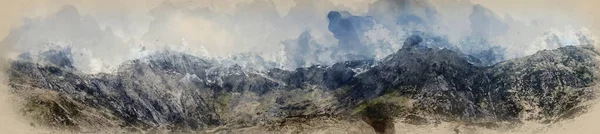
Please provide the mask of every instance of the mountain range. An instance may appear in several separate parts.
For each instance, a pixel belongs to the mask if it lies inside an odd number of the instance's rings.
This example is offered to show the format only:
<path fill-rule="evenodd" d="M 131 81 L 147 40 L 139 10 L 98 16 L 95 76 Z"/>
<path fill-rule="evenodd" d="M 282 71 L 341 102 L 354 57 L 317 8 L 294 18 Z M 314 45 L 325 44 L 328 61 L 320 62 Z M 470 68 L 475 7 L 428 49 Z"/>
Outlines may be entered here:
<path fill-rule="evenodd" d="M 19 59 L 12 62 L 8 71 L 11 91 L 26 100 L 21 113 L 36 120 L 38 125 L 47 125 L 82 132 L 92 132 L 101 131 L 105 128 L 120 128 L 128 132 L 152 132 L 157 131 L 180 132 L 233 132 L 237 129 L 254 128 L 276 132 L 288 127 L 296 132 L 309 131 L 302 124 L 325 122 L 368 124 L 370 130 L 376 133 L 394 133 L 394 123 L 423 124 L 434 124 L 442 122 L 460 122 L 464 124 L 498 128 L 508 125 L 516 125 L 524 121 L 534 121 L 544 123 L 552 123 L 575 117 L 584 112 L 596 95 L 595 87 L 599 76 L 598 53 L 594 46 L 567 46 L 552 50 L 543 50 L 529 56 L 507 60 L 490 65 L 481 63 L 470 55 L 444 48 L 431 48 L 423 44 L 424 37 L 415 35 L 408 38 L 401 49 L 381 60 L 364 60 L 339 62 L 332 65 L 318 65 L 290 70 L 277 68 L 255 69 L 246 66 L 223 64 L 215 60 L 172 51 L 165 51 L 122 63 L 115 72 L 91 74 L 83 73 L 73 66 L 73 60 L 69 49 L 51 50 L 38 55 L 24 54 Z"/>

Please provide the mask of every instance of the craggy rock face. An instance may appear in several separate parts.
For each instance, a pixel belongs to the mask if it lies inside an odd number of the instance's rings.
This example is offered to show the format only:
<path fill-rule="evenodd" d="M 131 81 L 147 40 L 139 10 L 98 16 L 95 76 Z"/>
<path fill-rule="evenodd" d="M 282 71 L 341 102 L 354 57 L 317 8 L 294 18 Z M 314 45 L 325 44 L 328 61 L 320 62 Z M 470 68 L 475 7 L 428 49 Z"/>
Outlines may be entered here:
<path fill-rule="evenodd" d="M 14 61 L 9 71 L 10 85 L 16 94 L 27 96 L 29 103 L 23 111 L 27 115 L 57 118 L 37 118 L 43 123 L 83 130 L 89 128 L 111 127 L 130 128 L 137 130 L 167 129 L 181 132 L 207 130 L 217 127 L 232 128 L 259 126 L 292 126 L 299 123 L 310 123 L 312 119 L 324 120 L 335 119 L 350 121 L 362 120 L 373 127 L 376 132 L 385 133 L 392 132 L 393 120 L 400 118 L 411 124 L 435 123 L 441 121 L 455 121 L 478 124 L 532 120 L 543 122 L 553 122 L 575 116 L 587 107 L 583 103 L 596 97 L 594 87 L 598 77 L 597 52 L 590 46 L 565 47 L 554 50 L 542 51 L 527 57 L 506 61 L 490 66 L 480 66 L 471 63 L 464 54 L 446 49 L 437 49 L 420 46 L 423 37 L 412 36 L 405 43 L 405 47 L 381 61 L 347 61 L 328 66 L 314 66 L 291 71 L 278 69 L 259 71 L 235 65 L 226 67 L 214 61 L 174 52 L 161 53 L 123 63 L 117 72 L 109 74 L 84 74 L 71 67 L 68 55 L 61 51 L 44 64 L 25 59 Z M 54 93 L 51 97 L 27 93 L 41 91 Z M 94 125 L 89 121 L 103 121 L 102 125 Z"/>

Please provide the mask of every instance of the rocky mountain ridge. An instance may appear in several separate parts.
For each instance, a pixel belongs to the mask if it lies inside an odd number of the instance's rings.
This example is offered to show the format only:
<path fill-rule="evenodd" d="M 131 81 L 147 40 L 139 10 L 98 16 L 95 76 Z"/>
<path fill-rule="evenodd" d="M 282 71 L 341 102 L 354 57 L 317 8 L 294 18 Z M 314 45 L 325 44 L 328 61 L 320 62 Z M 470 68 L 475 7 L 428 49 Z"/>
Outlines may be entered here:
<path fill-rule="evenodd" d="M 411 36 L 404 44 L 402 49 L 380 61 L 347 61 L 328 66 L 314 66 L 292 70 L 284 70 L 276 68 L 265 70 L 256 70 L 238 65 L 224 66 L 214 61 L 176 52 L 157 53 L 144 58 L 132 60 L 122 64 L 115 74 L 83 74 L 70 65 L 68 54 L 57 52 L 43 54 L 46 63 L 29 60 L 26 55 L 12 63 L 8 71 L 12 92 L 23 96 L 28 102 L 22 110 L 25 115 L 35 117 L 41 124 L 64 127 L 80 131 L 97 131 L 104 127 L 126 128 L 131 131 L 166 130 L 178 132 L 186 132 L 216 129 L 226 131 L 230 129 L 257 126 L 268 128 L 305 123 L 313 119 L 328 119 L 344 121 L 364 121 L 380 133 L 392 132 L 393 120 L 400 118 L 411 124 L 429 124 L 444 121 L 453 121 L 494 126 L 502 122 L 516 123 L 527 120 L 532 120 L 549 123 L 572 117 L 586 110 L 585 102 L 595 98 L 595 84 L 598 77 L 598 53 L 593 46 L 570 46 L 552 50 L 541 51 L 531 56 L 510 60 L 487 66 L 478 65 L 461 53 L 446 49 L 430 48 L 420 45 L 423 40 L 421 36 Z"/>

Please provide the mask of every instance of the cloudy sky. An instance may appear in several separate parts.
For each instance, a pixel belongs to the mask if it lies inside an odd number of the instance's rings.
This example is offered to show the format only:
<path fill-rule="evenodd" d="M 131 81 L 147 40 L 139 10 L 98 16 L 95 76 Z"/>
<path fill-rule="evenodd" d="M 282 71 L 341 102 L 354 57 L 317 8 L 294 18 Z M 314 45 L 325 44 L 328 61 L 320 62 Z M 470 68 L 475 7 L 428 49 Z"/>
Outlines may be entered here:
<path fill-rule="evenodd" d="M 57 11 L 62 5 L 69 4 L 75 5 L 80 11 L 86 14 L 98 15 L 104 12 L 127 11 L 132 12 L 145 13 L 157 5 L 164 0 L 129 0 L 125 1 L 119 0 L 0 0 L 0 7 L 3 11 L 0 14 L 0 37 L 4 37 L 8 32 L 11 27 L 17 26 L 21 23 L 20 19 L 23 17 L 40 16 L 45 16 Z M 600 5 L 600 1 L 594 0 L 529 0 L 525 1 L 521 0 L 470 0 L 474 3 L 481 4 L 499 13 L 505 13 L 521 19 L 531 19 L 531 17 L 545 17 L 559 13 L 568 14 L 575 16 L 579 19 L 588 23 L 593 27 L 595 32 L 600 32 L 597 27 L 600 27 L 600 10 L 595 6 Z M 251 1 L 249 0 L 172 0 L 178 3 L 191 6 L 211 6 L 214 10 L 224 12 L 231 12 L 235 7 L 235 3 Z M 335 4 L 347 6 L 359 11 L 366 9 L 366 4 L 374 0 L 329 0 Z M 271 0 L 283 14 L 295 3 L 290 0 Z M 453 0 L 439 0 L 439 4 Z"/>
<path fill-rule="evenodd" d="M 346 41 L 359 41 L 368 48 L 375 48 L 368 53 L 380 58 L 397 50 L 403 39 L 404 34 L 394 34 L 396 28 L 388 26 L 384 17 L 395 14 L 368 9 L 372 6 L 377 6 L 375 0 L 331 0 L 327 1 L 317 0 L 172 0 L 167 4 L 160 0 L 0 0 L 0 37 L 6 37 L 14 29 L 11 37 L 6 38 L 0 48 L 3 56 L 13 57 L 23 52 L 43 48 L 39 45 L 47 42 L 71 44 L 80 56 L 75 58 L 83 67 L 98 71 L 105 67 L 118 65 L 124 60 L 132 58 L 131 52 L 142 46 L 154 49 L 173 47 L 189 50 L 193 53 L 207 52 L 214 56 L 226 57 L 236 53 L 249 52 L 261 53 L 265 58 L 278 59 L 278 52 L 286 50 L 284 46 L 304 45 L 311 48 L 305 53 L 296 53 L 300 55 L 310 55 L 328 57 L 334 52 L 321 52 L 321 50 L 330 50 L 344 40 L 327 28 L 332 25 L 325 16 L 331 11 L 347 11 L 350 15 L 361 16 L 375 15 L 378 24 L 372 25 L 366 31 L 359 31 L 361 38 Z M 541 49 L 550 49 L 568 44 L 576 44 L 577 37 L 582 30 L 594 35 L 600 33 L 600 15 L 594 5 L 599 5 L 600 1 L 590 0 L 434 0 L 420 6 L 423 0 L 411 0 L 417 2 L 406 11 L 417 15 L 421 12 L 428 13 L 425 9 L 432 6 L 436 8 L 439 19 L 431 18 L 425 21 L 436 22 L 428 29 L 448 37 L 451 43 L 458 44 L 465 38 L 479 32 L 499 32 L 493 37 L 489 37 L 491 44 L 499 45 L 507 50 L 506 54 L 509 58 L 525 56 Z M 481 18 L 483 22 L 471 20 L 470 15 L 475 4 L 480 4 L 493 12 L 483 10 L 502 25 L 506 25 L 511 29 L 505 31 L 498 27 L 484 25 L 474 26 L 468 23 L 497 23 Z M 346 59 L 309 59 L 303 58 L 308 61 L 312 60 L 317 64 L 324 64 Z M 73 5 L 75 14 L 56 13 L 64 9 L 64 5 Z M 310 44 L 299 44 L 301 33 L 308 33 L 306 39 Z M 546 38 L 556 36 L 556 43 L 548 43 Z M 490 28 L 498 28 L 495 30 L 477 29 L 477 27 Z M 377 45 L 383 41 L 387 46 Z"/>

